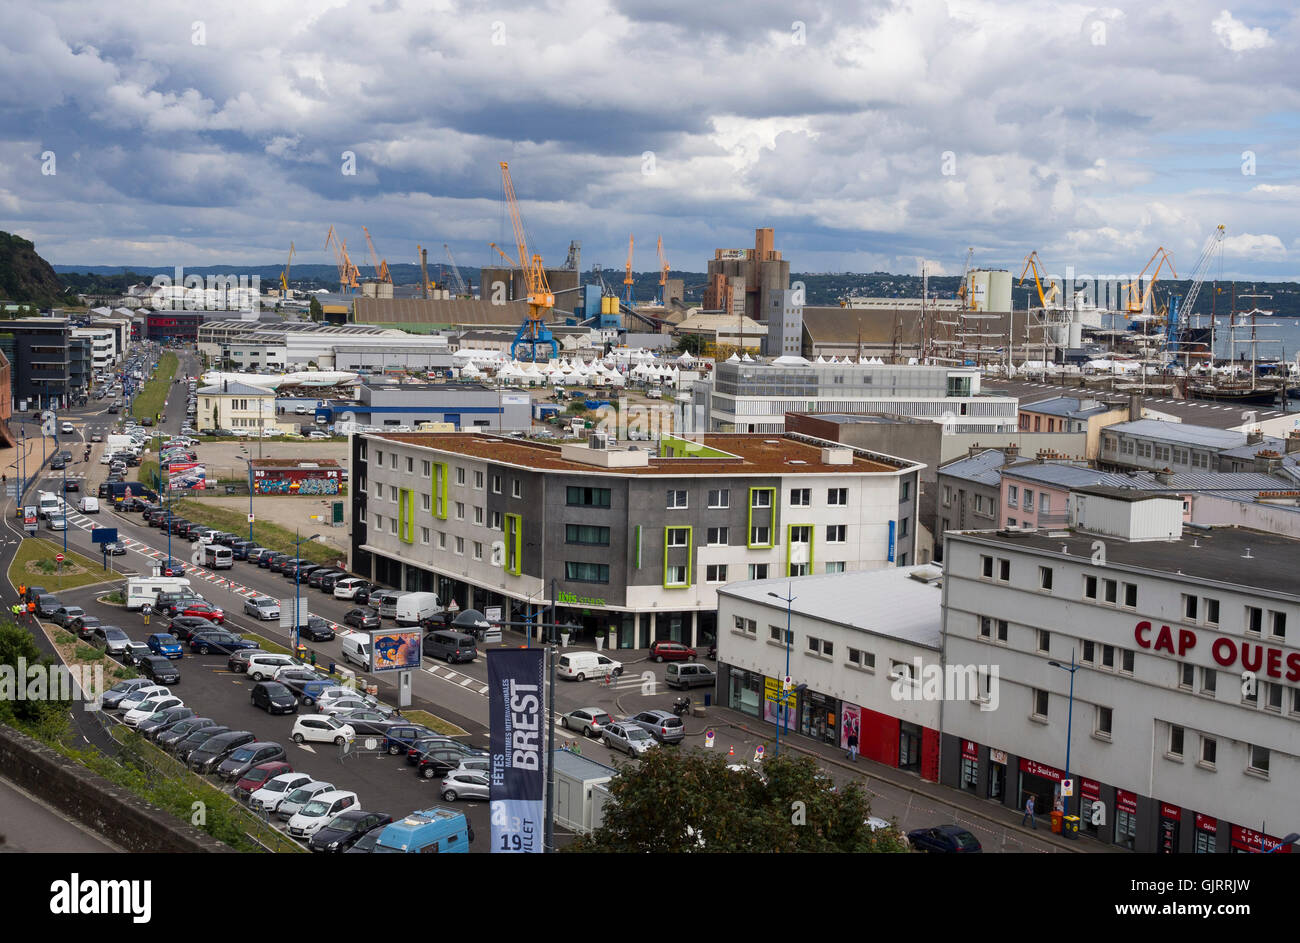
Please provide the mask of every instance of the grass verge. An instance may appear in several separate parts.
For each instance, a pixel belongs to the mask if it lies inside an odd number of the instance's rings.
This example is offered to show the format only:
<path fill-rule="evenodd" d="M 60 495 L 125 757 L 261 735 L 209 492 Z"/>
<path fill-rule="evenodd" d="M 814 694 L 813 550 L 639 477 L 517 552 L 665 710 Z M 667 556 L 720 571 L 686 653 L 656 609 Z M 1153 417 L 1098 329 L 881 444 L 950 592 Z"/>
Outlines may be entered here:
<path fill-rule="evenodd" d="M 248 529 L 247 513 L 226 508 L 209 506 L 198 500 L 189 498 L 173 502 L 173 514 L 218 530 L 241 534 Z M 278 525 L 269 523 L 255 523 L 253 539 L 261 546 L 291 554 L 295 553 L 294 532 Z M 340 552 L 325 545 L 314 542 L 304 542 L 301 546 L 300 558 L 322 565 L 333 565 L 343 556 Z"/>
<path fill-rule="evenodd" d="M 131 415 L 138 419 L 148 417 L 152 418 L 162 412 L 178 365 L 178 358 L 173 353 L 163 353 L 151 379 L 146 383 L 144 388 L 133 400 L 131 407 Z"/>
<path fill-rule="evenodd" d="M 112 579 L 116 575 L 104 571 L 100 562 L 92 560 L 72 550 L 66 552 L 61 576 L 55 556 L 63 551 L 61 545 L 41 538 L 26 538 L 21 543 L 9 568 L 8 577 L 13 585 L 40 585 L 54 593 Z M 44 572 L 44 567 L 48 564 L 50 572 Z"/>
<path fill-rule="evenodd" d="M 451 722 L 423 710 L 403 710 L 402 717 L 411 723 L 422 724 L 445 736 L 463 736 L 469 734 L 466 730 Z"/>
<path fill-rule="evenodd" d="M 239 632 L 244 639 L 256 642 L 262 650 L 270 653 L 287 655 L 291 654 L 290 649 L 261 635 L 250 632 Z"/>

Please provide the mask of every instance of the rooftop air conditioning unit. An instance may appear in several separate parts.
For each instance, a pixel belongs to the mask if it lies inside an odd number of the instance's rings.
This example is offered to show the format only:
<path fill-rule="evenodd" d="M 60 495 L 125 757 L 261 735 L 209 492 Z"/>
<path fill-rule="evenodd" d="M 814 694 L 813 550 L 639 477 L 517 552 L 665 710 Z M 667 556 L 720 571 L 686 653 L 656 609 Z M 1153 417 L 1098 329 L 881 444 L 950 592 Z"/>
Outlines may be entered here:
<path fill-rule="evenodd" d="M 610 446 L 608 433 L 603 432 L 593 432 L 589 435 L 588 444 L 591 449 L 608 450 Z"/>

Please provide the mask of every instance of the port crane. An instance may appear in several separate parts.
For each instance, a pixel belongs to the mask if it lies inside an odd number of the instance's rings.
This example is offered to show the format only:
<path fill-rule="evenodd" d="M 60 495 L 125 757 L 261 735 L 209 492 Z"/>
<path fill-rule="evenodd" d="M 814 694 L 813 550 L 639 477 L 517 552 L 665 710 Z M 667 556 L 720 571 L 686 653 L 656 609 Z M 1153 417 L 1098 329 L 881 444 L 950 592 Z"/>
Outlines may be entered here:
<path fill-rule="evenodd" d="M 537 349 L 539 345 L 550 344 L 552 357 L 558 357 L 559 349 L 547 325 L 547 320 L 554 307 L 555 299 L 548 283 L 541 256 L 535 252 L 530 255 L 525 231 L 507 162 L 500 161 L 504 197 L 511 219 L 518 256 L 517 260 L 513 259 L 494 243 L 489 244 L 512 266 L 519 269 L 523 275 L 527 294 L 528 314 L 521 325 L 511 346 L 511 356 L 518 360 L 518 349 L 525 345 L 529 347 L 532 360 L 537 362 Z"/>
<path fill-rule="evenodd" d="M 371 236 L 367 227 L 362 226 L 375 274 L 377 282 L 392 284 L 392 279 L 386 261 L 380 259 L 376 250 Z"/>
<path fill-rule="evenodd" d="M 346 247 L 346 242 L 339 237 L 335 228 L 332 224 L 327 235 L 326 248 L 333 248 L 339 273 L 340 290 L 344 295 L 349 294 L 359 287 L 358 275 L 359 271 L 348 255 Z"/>
<path fill-rule="evenodd" d="M 657 251 L 660 267 L 657 302 L 661 305 L 666 305 L 666 283 L 669 270 L 669 265 L 664 254 L 662 244 L 662 236 L 659 236 L 657 244 Z"/>
<path fill-rule="evenodd" d="M 292 240 L 286 265 L 280 276 L 280 283 L 283 297 L 287 299 L 290 291 L 289 286 L 289 277 L 291 265 L 295 252 L 294 244 Z"/>
<path fill-rule="evenodd" d="M 1128 298 L 1125 311 L 1130 314 L 1139 314 L 1145 311 L 1150 304 L 1155 285 L 1164 266 L 1167 262 L 1173 278 L 1178 278 L 1172 258 L 1163 247 L 1159 247 L 1152 256 L 1136 280 L 1125 285 L 1128 290 Z M 1147 283 L 1145 291 L 1141 291 L 1141 285 L 1152 265 L 1159 258 L 1159 262 Z M 1135 290 L 1142 292 L 1139 296 Z"/>
<path fill-rule="evenodd" d="M 450 265 L 450 269 L 453 280 L 456 286 L 457 295 L 460 297 L 470 297 L 470 292 L 459 270 L 458 266 L 450 249 L 448 244 L 444 244 L 444 250 Z"/>
<path fill-rule="evenodd" d="M 1027 258 L 1018 283 L 1018 287 L 1024 285 L 1026 275 L 1032 271 L 1035 285 L 1040 304 L 1045 310 L 1055 303 L 1059 303 L 1059 287 L 1056 282 L 1049 279 L 1047 292 L 1045 292 L 1041 283 L 1040 274 L 1040 266 L 1041 260 L 1034 249 Z"/>
<path fill-rule="evenodd" d="M 625 267 L 624 290 L 622 303 L 628 307 L 633 307 L 632 287 L 634 283 L 632 272 L 632 267 L 634 240 L 632 233 L 629 236 L 629 248 Z"/>

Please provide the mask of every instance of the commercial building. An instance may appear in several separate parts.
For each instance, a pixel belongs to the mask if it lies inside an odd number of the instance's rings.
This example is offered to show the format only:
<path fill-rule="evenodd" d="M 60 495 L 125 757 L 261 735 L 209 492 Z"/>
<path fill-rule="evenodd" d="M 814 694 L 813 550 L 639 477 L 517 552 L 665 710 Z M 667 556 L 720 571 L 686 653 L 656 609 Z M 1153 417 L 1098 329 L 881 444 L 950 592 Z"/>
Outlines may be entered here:
<path fill-rule="evenodd" d="M 292 431 L 291 425 L 277 423 L 276 394 L 270 390 L 245 384 L 226 381 L 220 384 L 198 388 L 197 393 L 197 425 L 200 430 L 209 429 L 246 430 L 260 434 L 262 430 L 283 431 Z"/>
<path fill-rule="evenodd" d="M 549 445 L 487 434 L 374 434 L 352 437 L 352 570 L 402 589 L 432 591 L 465 607 L 503 606 L 522 618 L 529 606 L 556 606 L 558 622 L 573 621 L 587 637 L 609 638 L 610 647 L 644 647 L 657 638 L 706 645 L 716 638 L 717 590 L 732 580 L 876 569 L 915 561 L 918 464 L 800 436 L 708 435 L 700 443 L 665 436 L 654 451 L 616 448 L 597 434 L 590 444 Z"/>
<path fill-rule="evenodd" d="M 804 294 L 802 290 L 780 289 L 768 292 L 766 300 L 767 308 L 764 314 L 766 329 L 763 352 L 766 356 L 775 358 L 786 355 L 799 356 L 803 346 L 803 302 Z"/>
<path fill-rule="evenodd" d="M 72 376 L 71 326 L 67 318 L 41 318 L 11 319 L 0 325 L 0 346 L 11 365 L 11 385 L 13 402 L 20 411 L 48 407 L 57 408 L 66 404 L 74 391 Z"/>
<path fill-rule="evenodd" d="M 197 343 L 199 327 L 205 319 L 206 312 L 186 310 L 166 310 L 158 311 L 150 310 L 144 315 L 145 337 L 150 340 L 166 343 Z"/>
<path fill-rule="evenodd" d="M 1267 436 L 1259 432 L 1216 428 L 1189 423 L 1142 419 L 1108 426 L 1102 434 L 1099 464 L 1114 469 L 1169 470 L 1179 472 L 1260 470 L 1280 473 L 1300 483 L 1300 471 L 1294 454 L 1300 447 L 1300 436 L 1290 435 L 1285 439 Z"/>
<path fill-rule="evenodd" d="M 1078 532 L 1068 536 L 1006 532 L 948 533 L 944 593 L 944 657 L 946 666 L 1000 665 L 1000 710 L 984 710 L 970 698 L 945 702 L 941 781 L 1015 809 L 1035 795 L 1040 813 L 1051 809 L 1067 771 L 1078 786 L 1067 810 L 1082 817 L 1081 833 L 1141 852 L 1267 851 L 1278 835 L 1294 830 L 1294 785 L 1300 772 L 1296 724 L 1300 719 L 1300 652 L 1293 639 L 1300 608 L 1294 573 L 1300 543 L 1276 536 L 1227 528 L 1183 534 L 1181 499 L 1097 487 L 1078 492 Z M 1073 727 L 1069 768 L 1065 770 L 1067 728 Z"/>
<path fill-rule="evenodd" d="M 323 424 L 352 423 L 364 427 L 406 427 L 412 429 L 424 422 L 445 422 L 462 431 L 477 430 L 499 432 L 527 431 L 532 425 L 531 398 L 527 392 L 501 389 L 474 382 L 454 382 L 427 384 L 374 382 L 360 385 L 357 401 L 335 402 L 314 408 L 315 415 Z"/>
<path fill-rule="evenodd" d="M 718 699 L 721 704 L 787 730 L 847 750 L 848 733 L 856 733 L 860 754 L 869 760 L 912 771 L 933 782 L 939 778 L 939 729 L 942 719 L 940 702 L 914 696 L 915 663 L 938 663 L 942 637 L 941 572 L 932 567 L 888 568 L 830 575 L 731 583 L 718 591 Z M 788 724 L 782 724 L 782 681 L 791 676 L 793 689 L 784 705 Z"/>
<path fill-rule="evenodd" d="M 711 379 L 693 384 L 694 412 L 706 432 L 780 433 L 785 427 L 785 413 L 887 414 L 918 418 L 941 424 L 945 432 L 1007 433 L 1016 431 L 1018 403 L 1015 398 L 982 394 L 978 369 L 923 365 L 891 365 L 879 363 L 810 362 L 799 357 L 784 356 L 769 362 L 726 362 L 718 363 Z"/>
<path fill-rule="evenodd" d="M 1061 396 L 1020 405 L 1019 428 L 1026 432 L 1083 432 L 1087 435 L 1085 456 L 1089 461 L 1096 460 L 1099 454 L 1101 429 L 1141 417 L 1139 405 L 1135 415 L 1133 404 L 1103 401 L 1094 397 Z"/>

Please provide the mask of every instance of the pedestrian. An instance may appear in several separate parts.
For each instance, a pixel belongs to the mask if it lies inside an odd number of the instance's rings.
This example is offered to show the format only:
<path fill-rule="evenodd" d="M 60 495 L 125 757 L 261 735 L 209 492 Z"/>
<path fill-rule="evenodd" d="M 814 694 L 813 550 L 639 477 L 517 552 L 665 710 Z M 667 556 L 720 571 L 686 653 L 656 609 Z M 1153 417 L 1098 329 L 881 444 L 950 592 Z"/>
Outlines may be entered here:
<path fill-rule="evenodd" d="M 1025 813 L 1021 823 L 1022 827 L 1027 822 L 1036 830 L 1035 809 L 1035 800 L 1032 794 L 1026 799 L 1025 809 Z"/>
<path fill-rule="evenodd" d="M 858 751 L 858 739 L 856 731 L 851 729 L 848 734 L 847 739 L 848 752 L 845 756 L 855 763 Z"/>

